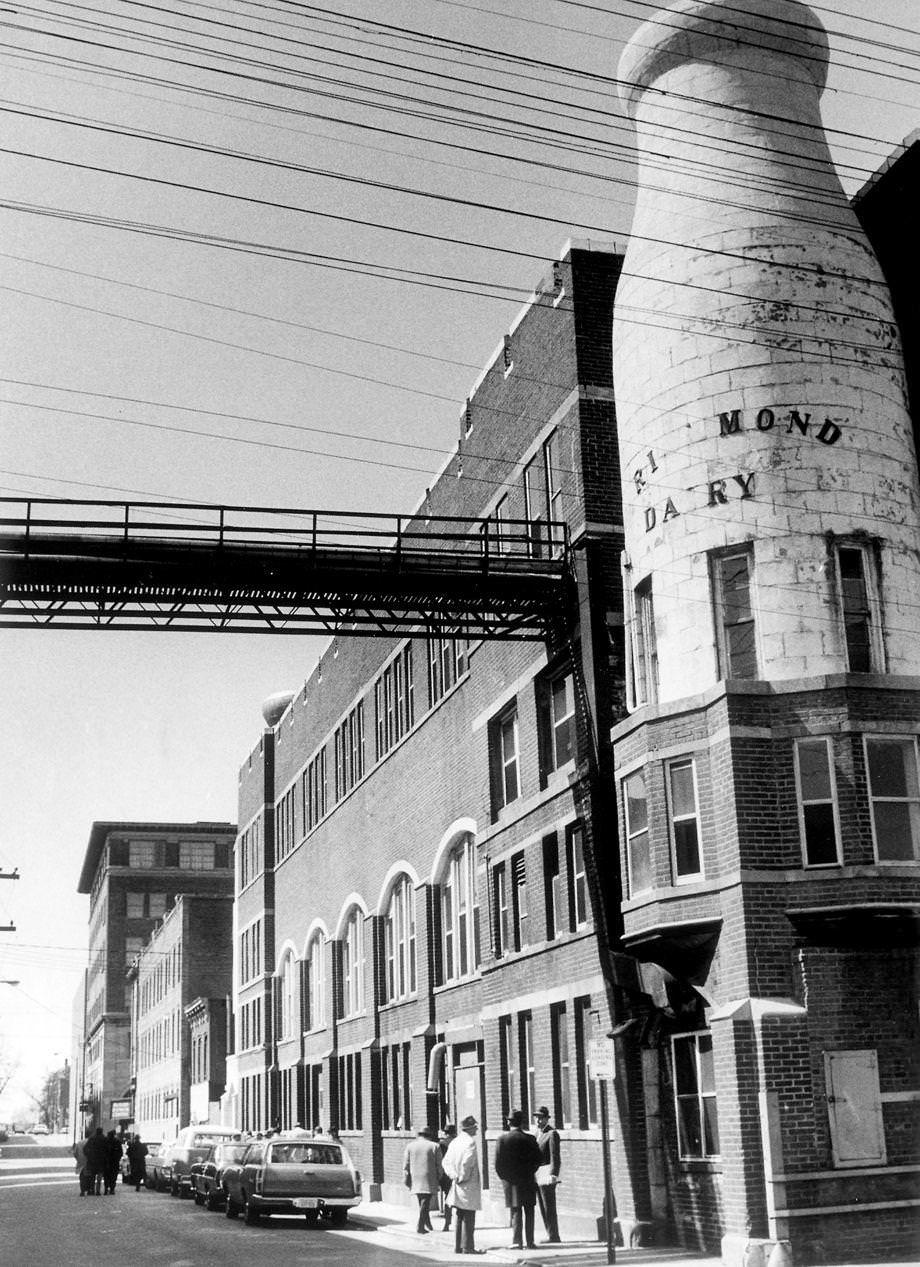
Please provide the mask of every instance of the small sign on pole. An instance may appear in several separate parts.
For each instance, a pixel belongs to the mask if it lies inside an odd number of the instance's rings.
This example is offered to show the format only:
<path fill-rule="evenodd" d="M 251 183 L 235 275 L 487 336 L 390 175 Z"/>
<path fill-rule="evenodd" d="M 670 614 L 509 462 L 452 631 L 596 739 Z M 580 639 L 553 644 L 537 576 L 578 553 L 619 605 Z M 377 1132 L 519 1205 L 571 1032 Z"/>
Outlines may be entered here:
<path fill-rule="evenodd" d="M 589 1058 L 591 1074 L 594 1078 L 604 1080 L 615 1080 L 616 1075 L 613 1044 L 608 1038 L 592 1038 L 589 1043 Z"/>

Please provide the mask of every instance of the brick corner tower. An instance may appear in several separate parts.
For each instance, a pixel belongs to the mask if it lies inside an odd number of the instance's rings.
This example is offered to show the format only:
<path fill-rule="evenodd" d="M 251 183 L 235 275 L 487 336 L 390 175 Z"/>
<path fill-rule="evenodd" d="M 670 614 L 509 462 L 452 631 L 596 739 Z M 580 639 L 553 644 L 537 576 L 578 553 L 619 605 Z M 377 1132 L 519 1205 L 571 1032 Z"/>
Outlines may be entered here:
<path fill-rule="evenodd" d="M 643 1049 L 649 1152 L 648 1217 L 672 1226 L 684 1242 L 722 1250 L 726 1260 L 841 1261 L 844 1254 L 891 1260 L 915 1243 L 915 1207 L 906 1192 L 918 1169 L 917 927 L 920 899 L 920 492 L 899 335 L 885 280 L 831 162 L 819 111 L 828 63 L 828 37 L 813 11 L 796 0 L 681 0 L 639 28 L 619 64 L 620 91 L 637 131 L 639 170 L 636 214 L 614 309 L 614 371 L 623 490 L 631 716 L 612 731 L 623 840 L 625 948 L 646 965 L 648 1023 L 633 1029 Z"/>

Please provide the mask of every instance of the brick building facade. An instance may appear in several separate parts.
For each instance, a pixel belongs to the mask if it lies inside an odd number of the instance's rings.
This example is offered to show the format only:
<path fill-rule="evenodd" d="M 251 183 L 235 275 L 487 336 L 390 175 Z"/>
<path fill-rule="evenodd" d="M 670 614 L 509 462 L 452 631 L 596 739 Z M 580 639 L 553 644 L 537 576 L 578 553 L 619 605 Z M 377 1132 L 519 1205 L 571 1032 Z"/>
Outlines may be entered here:
<path fill-rule="evenodd" d="M 204 895 L 180 893 L 129 970 L 128 979 L 131 988 L 132 1084 L 134 1091 L 134 1129 L 146 1140 L 171 1139 L 188 1123 L 217 1120 L 224 1087 L 226 1051 L 226 1001 L 232 986 L 233 891 L 229 883 L 223 884 L 224 894 Z"/>
<path fill-rule="evenodd" d="M 564 1140 L 563 1222 L 595 1233 L 603 1199 L 597 1093 L 585 1060 L 590 1038 L 611 1028 L 604 952 L 608 914 L 619 909 L 618 871 L 611 850 L 610 725 L 620 708 L 622 672 L 613 641 L 621 625 L 619 518 L 610 352 L 611 298 L 621 261 L 615 253 L 573 246 L 543 281 L 476 385 L 461 421 L 461 440 L 418 514 L 492 517 L 499 535 L 507 520 L 531 520 L 536 551 L 560 548 L 548 522 L 566 521 L 578 572 L 580 602 L 556 646 L 430 638 L 334 641 L 301 691 L 277 701 L 260 742 L 241 771 L 236 905 L 235 1054 L 230 1058 L 228 1118 L 255 1130 L 275 1123 L 336 1126 L 376 1194 L 402 1201 L 402 1153 L 415 1130 L 475 1113 L 482 1124 L 488 1201 L 496 1197 L 490 1146 L 510 1108 L 551 1106 Z"/>
<path fill-rule="evenodd" d="M 126 972 L 180 893 L 232 894 L 233 890 L 233 847 L 236 825 L 224 823 L 95 822 L 92 828 L 77 890 L 89 896 L 89 960 L 83 997 L 83 1047 L 80 1053 L 77 1101 L 88 1105 L 82 1116 L 86 1127 L 112 1127 L 111 1102 L 132 1098 L 131 997 Z"/>

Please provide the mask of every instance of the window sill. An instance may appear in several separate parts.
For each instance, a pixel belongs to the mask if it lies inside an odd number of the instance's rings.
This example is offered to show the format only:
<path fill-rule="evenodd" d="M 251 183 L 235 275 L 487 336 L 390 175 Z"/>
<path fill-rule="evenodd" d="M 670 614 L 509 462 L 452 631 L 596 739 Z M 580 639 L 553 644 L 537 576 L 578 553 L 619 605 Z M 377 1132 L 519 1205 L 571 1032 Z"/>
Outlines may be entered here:
<path fill-rule="evenodd" d="M 377 1010 L 380 1014 L 407 1004 L 416 1003 L 419 997 L 417 990 L 402 996 L 386 1001 L 378 1005 Z"/>
<path fill-rule="evenodd" d="M 433 993 L 436 995 L 446 992 L 457 987 L 467 985 L 480 980 L 482 975 L 482 969 L 480 968 L 461 977 L 453 978 L 446 982 L 433 988 Z"/>

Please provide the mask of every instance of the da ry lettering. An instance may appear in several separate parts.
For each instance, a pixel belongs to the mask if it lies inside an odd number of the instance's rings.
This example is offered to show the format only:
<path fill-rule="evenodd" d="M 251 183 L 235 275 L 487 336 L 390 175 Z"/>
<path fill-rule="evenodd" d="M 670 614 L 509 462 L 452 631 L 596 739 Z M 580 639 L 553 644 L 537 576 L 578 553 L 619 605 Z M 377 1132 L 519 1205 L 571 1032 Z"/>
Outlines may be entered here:
<path fill-rule="evenodd" d="M 841 437 L 843 428 L 827 416 L 821 423 L 805 410 L 794 409 L 781 413 L 765 406 L 752 416 L 739 409 L 722 412 L 718 415 L 719 435 L 723 437 L 753 430 L 764 432 L 776 431 L 788 435 L 799 435 L 814 439 L 828 446 L 835 444 Z"/>
<path fill-rule="evenodd" d="M 704 487 L 706 491 L 706 507 L 711 508 L 726 505 L 735 500 L 747 500 L 753 498 L 755 491 L 755 472 L 741 473 L 724 478 L 709 481 Z M 660 524 L 664 525 L 681 514 L 672 498 L 668 497 L 662 507 L 647 506 L 643 512 L 645 531 L 650 532 Z"/>

